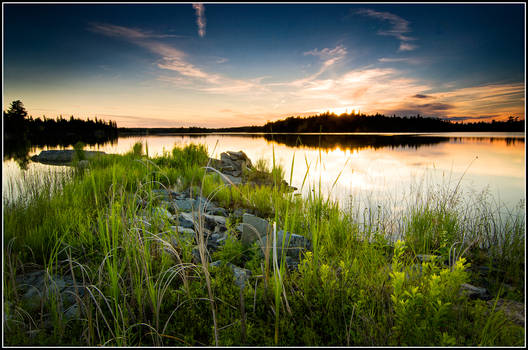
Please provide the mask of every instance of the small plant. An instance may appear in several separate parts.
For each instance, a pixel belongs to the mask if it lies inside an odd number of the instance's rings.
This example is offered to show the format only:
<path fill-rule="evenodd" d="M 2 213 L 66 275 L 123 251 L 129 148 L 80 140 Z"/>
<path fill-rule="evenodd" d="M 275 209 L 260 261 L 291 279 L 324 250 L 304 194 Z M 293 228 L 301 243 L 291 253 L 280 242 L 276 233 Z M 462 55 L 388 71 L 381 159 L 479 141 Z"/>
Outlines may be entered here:
<path fill-rule="evenodd" d="M 459 259 L 452 270 L 440 267 L 434 260 L 421 263 L 421 272 L 414 270 L 402 263 L 405 247 L 405 243 L 397 240 L 393 259 L 391 277 L 391 284 L 393 291 L 391 298 L 394 311 L 394 324 L 391 337 L 394 344 L 403 345 L 429 345 L 440 344 L 447 345 L 455 343 L 455 339 L 448 333 L 454 331 L 452 321 L 455 317 L 455 311 L 454 306 L 460 302 L 463 297 L 459 295 L 460 285 L 468 280 L 468 275 L 465 270 L 468 265 L 463 258 Z"/>

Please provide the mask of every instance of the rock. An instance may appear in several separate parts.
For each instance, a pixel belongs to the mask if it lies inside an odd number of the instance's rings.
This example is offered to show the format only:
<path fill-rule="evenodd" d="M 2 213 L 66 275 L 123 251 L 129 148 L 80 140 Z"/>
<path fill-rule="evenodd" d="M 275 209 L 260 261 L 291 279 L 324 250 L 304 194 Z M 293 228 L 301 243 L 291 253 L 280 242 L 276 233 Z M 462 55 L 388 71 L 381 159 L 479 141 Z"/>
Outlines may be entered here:
<path fill-rule="evenodd" d="M 520 326 L 525 326 L 525 307 L 524 303 L 519 302 L 511 300 L 501 299 L 497 299 L 496 310 L 502 310 L 508 319 L 514 323 Z M 491 307 L 495 304 L 495 300 L 490 300 L 486 303 Z"/>
<path fill-rule="evenodd" d="M 182 226 L 171 226 L 171 230 L 178 233 L 180 235 L 186 237 L 194 238 L 195 236 L 195 232 L 193 229 L 184 227 Z"/>
<path fill-rule="evenodd" d="M 226 226 L 226 217 L 218 215 L 214 215 L 204 214 L 204 216 L 206 220 L 206 222 L 208 221 L 214 224 L 214 226 L 219 225 Z"/>
<path fill-rule="evenodd" d="M 69 165 L 73 161 L 76 150 L 48 150 L 46 151 L 41 151 L 39 155 L 35 155 L 31 157 L 32 161 L 53 165 Z M 83 151 L 85 159 L 89 160 L 94 158 L 97 156 L 105 155 L 105 152 L 97 151 Z"/>
<path fill-rule="evenodd" d="M 247 246 L 252 244 L 255 240 L 263 240 L 266 236 L 268 232 L 271 228 L 267 220 L 261 218 L 247 213 L 242 214 L 243 223 L 241 239 L 242 243 Z"/>
<path fill-rule="evenodd" d="M 491 297 L 488 293 L 486 289 L 487 288 L 477 287 L 467 283 L 465 283 L 461 285 L 461 287 L 460 292 L 465 294 L 471 299 L 476 299 L 489 300 Z"/>
<path fill-rule="evenodd" d="M 238 185 L 242 183 L 242 178 L 240 177 L 236 177 L 232 175 L 228 174 L 222 174 L 221 178 L 224 183 L 230 185 Z"/>
<path fill-rule="evenodd" d="M 208 207 L 206 211 L 207 214 L 223 216 L 223 217 L 227 217 L 228 215 L 227 210 L 223 208 L 219 207 L 214 207 L 210 208 Z"/>
<path fill-rule="evenodd" d="M 191 213 L 183 212 L 178 216 L 178 220 L 179 226 L 181 226 L 185 228 L 194 229 L 195 227 L 195 218 L 192 212 Z"/>
<path fill-rule="evenodd" d="M 71 306 L 76 303 L 76 289 L 71 276 L 60 276 L 56 275 L 48 276 L 46 272 L 41 270 L 30 273 L 17 276 L 16 280 L 17 288 L 21 295 L 21 298 L 28 312 L 38 312 L 42 301 L 52 297 L 57 297 L 60 303 L 59 307 L 64 311 Z M 81 298 L 85 295 L 85 289 L 77 280 L 77 290 Z"/>
<path fill-rule="evenodd" d="M 299 260 L 301 252 L 312 249 L 312 245 L 309 239 L 303 236 L 281 230 L 277 232 L 277 254 L 279 257 L 282 255 L 282 251 L 283 239 L 284 241 L 284 249 L 286 249 L 285 255 L 290 257 L 296 260 Z M 260 245 L 263 250 L 270 249 L 270 256 L 272 256 L 273 246 L 273 241 L 272 234 L 271 232 L 269 243 L 266 236 L 260 244 Z"/>
<path fill-rule="evenodd" d="M 176 199 L 171 202 L 175 204 L 179 211 L 184 211 L 186 212 L 191 211 L 194 209 L 198 209 L 198 206 L 197 201 L 191 198 L 187 198 L 185 199 Z"/>
<path fill-rule="evenodd" d="M 196 264 L 200 264 L 202 263 L 200 254 L 198 246 L 194 246 L 192 250 L 192 253 L 195 265 Z M 209 262 L 211 260 L 210 256 L 206 249 L 205 254 L 206 254 L 206 258 Z"/>
<path fill-rule="evenodd" d="M 249 278 L 251 275 L 251 271 L 247 269 L 241 268 L 227 261 L 226 265 L 229 266 L 233 274 L 235 280 L 235 284 L 240 288 L 242 289 L 245 287 L 245 283 Z M 218 261 L 213 262 L 209 265 L 216 267 L 217 267 L 221 266 L 222 262 L 222 260 L 218 260 Z"/>
<path fill-rule="evenodd" d="M 64 315 L 65 320 L 70 320 L 76 318 L 77 318 L 81 315 L 80 314 L 77 302 L 65 310 Z"/>
<path fill-rule="evenodd" d="M 179 193 L 174 191 L 163 188 L 159 189 L 152 189 L 152 194 L 157 197 L 159 197 L 163 200 L 169 201 L 178 197 Z"/>
<path fill-rule="evenodd" d="M 166 208 L 162 207 L 155 207 L 153 210 L 153 216 L 158 219 L 164 221 L 172 221 L 173 216 L 172 215 Z"/>
<path fill-rule="evenodd" d="M 234 210 L 232 215 L 236 218 L 242 218 L 244 213 L 245 213 L 245 210 L 241 209 L 242 208 L 238 208 Z"/>

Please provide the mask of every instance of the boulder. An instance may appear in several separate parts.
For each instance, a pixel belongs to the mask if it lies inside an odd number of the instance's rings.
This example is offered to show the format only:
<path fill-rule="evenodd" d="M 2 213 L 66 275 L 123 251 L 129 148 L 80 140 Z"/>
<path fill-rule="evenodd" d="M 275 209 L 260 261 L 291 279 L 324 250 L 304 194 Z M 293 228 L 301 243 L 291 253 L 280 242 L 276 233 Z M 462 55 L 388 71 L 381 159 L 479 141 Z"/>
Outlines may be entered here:
<path fill-rule="evenodd" d="M 281 230 L 277 232 L 277 255 L 280 256 L 282 255 L 282 249 L 285 248 L 285 255 L 293 259 L 298 261 L 300 257 L 301 252 L 312 249 L 312 245 L 310 240 L 303 236 Z M 270 256 L 272 256 L 273 246 L 273 240 L 272 233 L 269 237 L 269 243 L 267 237 L 264 237 L 262 242 L 260 244 L 262 250 L 270 249 Z"/>
<path fill-rule="evenodd" d="M 491 297 L 488 293 L 486 288 L 481 287 L 477 287 L 467 283 L 465 283 L 461 285 L 461 287 L 460 292 L 465 294 L 471 299 L 478 299 L 487 300 L 491 299 Z"/>
<path fill-rule="evenodd" d="M 242 228 L 241 240 L 243 244 L 247 246 L 252 244 L 255 241 L 264 239 L 271 228 L 267 220 L 261 218 L 251 214 L 245 213 L 242 216 L 243 219 Z"/>
<path fill-rule="evenodd" d="M 230 268 L 232 272 L 234 277 L 235 283 L 238 287 L 242 289 L 245 287 L 245 283 L 249 278 L 251 276 L 251 272 L 250 270 L 239 267 L 227 261 L 226 266 L 227 264 Z M 216 261 L 211 263 L 210 265 L 216 267 L 218 267 L 222 265 L 222 260 L 218 260 Z"/>
<path fill-rule="evenodd" d="M 177 199 L 172 201 L 179 211 L 183 211 L 188 212 L 198 208 L 198 204 L 195 199 L 189 198 L 185 198 L 187 199 Z"/>
<path fill-rule="evenodd" d="M 502 299 L 497 299 L 496 310 L 502 310 L 508 319 L 514 323 L 520 326 L 525 326 L 525 304 L 517 301 Z M 486 301 L 491 308 L 495 304 L 495 300 Z"/>
<path fill-rule="evenodd" d="M 31 157 L 32 161 L 53 165 L 69 165 L 73 161 L 76 150 L 48 150 L 46 151 L 41 151 L 39 155 L 35 155 Z M 83 151 L 85 159 L 89 160 L 101 155 L 105 155 L 105 152 L 97 151 Z"/>
<path fill-rule="evenodd" d="M 64 314 L 69 308 L 76 303 L 76 290 L 82 298 L 85 294 L 85 290 L 80 280 L 76 280 L 77 290 L 74 285 L 73 278 L 69 275 L 63 276 L 55 275 L 47 276 L 46 271 L 41 270 L 16 276 L 17 289 L 20 293 L 22 299 L 28 312 L 38 312 L 40 309 L 41 301 L 53 297 L 57 297 L 59 301 L 59 306 Z M 75 315 L 70 311 L 66 316 L 67 317 Z"/>

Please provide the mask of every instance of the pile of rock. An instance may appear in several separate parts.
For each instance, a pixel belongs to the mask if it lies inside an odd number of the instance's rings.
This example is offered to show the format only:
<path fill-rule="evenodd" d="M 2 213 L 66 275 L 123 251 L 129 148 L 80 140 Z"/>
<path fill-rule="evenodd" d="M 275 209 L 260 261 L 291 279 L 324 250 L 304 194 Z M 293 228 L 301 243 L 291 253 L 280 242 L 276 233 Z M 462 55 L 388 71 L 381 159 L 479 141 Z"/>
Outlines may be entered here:
<path fill-rule="evenodd" d="M 77 297 L 82 298 L 87 294 L 86 290 L 81 281 L 74 281 L 71 275 L 64 276 L 54 275 L 49 275 L 44 269 L 22 274 L 16 276 L 16 289 L 19 296 L 26 311 L 30 314 L 40 313 L 42 307 L 53 299 L 56 301 L 57 309 L 63 319 L 70 320 L 81 316 L 77 301 Z M 53 328 L 53 319 L 51 313 L 46 313 L 42 315 L 42 326 L 45 328 Z"/>
<path fill-rule="evenodd" d="M 201 258 L 198 247 L 201 234 L 207 248 L 206 254 L 209 261 L 212 253 L 222 248 L 228 238 L 227 219 L 240 222 L 232 237 L 241 241 L 244 246 L 249 247 L 256 241 L 260 249 L 260 257 L 273 256 L 273 225 L 263 218 L 241 209 L 233 210 L 223 208 L 212 202 L 198 195 L 193 197 L 186 191 L 180 192 L 164 189 L 152 191 L 156 197 L 154 203 L 159 203 L 159 206 L 149 207 L 146 200 L 139 199 L 137 204 L 143 207 L 143 213 L 139 216 L 135 225 L 140 229 L 142 227 L 149 228 L 153 225 L 166 223 L 170 224 L 169 240 L 173 249 L 165 248 L 169 252 L 177 251 L 184 244 L 194 244 L 192 251 L 194 263 L 201 264 Z M 313 248 L 311 242 L 305 237 L 276 228 L 276 250 L 279 261 L 284 248 L 285 262 L 289 269 L 296 269 L 304 252 Z M 232 270 L 238 281 L 241 275 L 248 277 L 250 273 L 243 268 L 233 265 Z M 251 162 L 242 162 L 242 166 L 246 166 Z M 213 267 L 221 263 L 217 261 Z"/>
<path fill-rule="evenodd" d="M 236 185 L 242 183 L 242 176 L 243 172 L 247 170 L 251 170 L 253 166 L 251 161 L 246 154 L 242 151 L 234 152 L 236 151 L 227 151 L 220 154 L 220 159 L 210 158 L 209 165 L 217 170 L 222 173 L 221 177 L 224 182 L 229 184 L 232 183 Z"/>

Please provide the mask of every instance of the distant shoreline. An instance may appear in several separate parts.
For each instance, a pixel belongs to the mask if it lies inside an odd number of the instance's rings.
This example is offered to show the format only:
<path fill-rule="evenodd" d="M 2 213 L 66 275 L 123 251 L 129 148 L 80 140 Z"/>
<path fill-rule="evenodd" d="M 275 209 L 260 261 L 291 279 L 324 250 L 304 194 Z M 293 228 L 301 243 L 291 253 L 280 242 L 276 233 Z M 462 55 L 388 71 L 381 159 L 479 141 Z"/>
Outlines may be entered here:
<path fill-rule="evenodd" d="M 309 117 L 289 117 L 285 119 L 267 123 L 261 126 L 247 126 L 222 128 L 188 127 L 158 128 L 131 128 L 119 127 L 117 132 L 121 135 L 187 134 L 234 133 L 306 133 L 310 134 L 329 133 L 427 133 L 450 132 L 525 132 L 525 120 L 512 116 L 506 121 L 460 123 L 438 118 L 426 118 L 419 115 L 408 117 L 389 117 L 381 114 L 371 115 L 357 115 L 345 114 L 338 116 L 334 114 L 326 113 Z"/>

